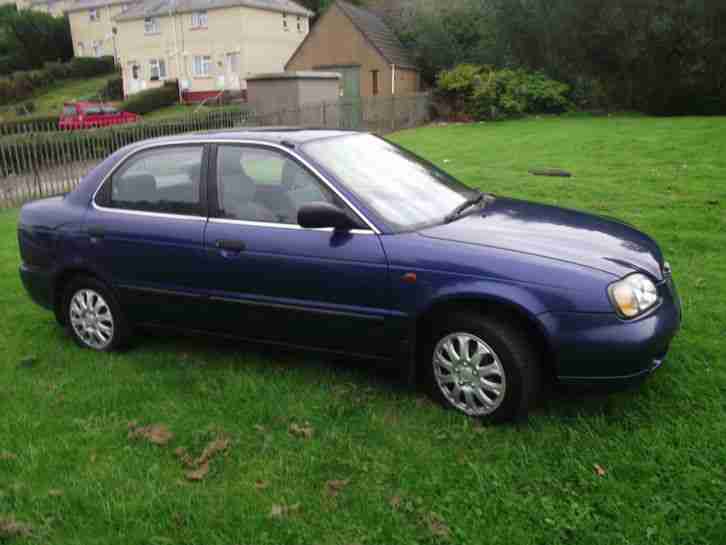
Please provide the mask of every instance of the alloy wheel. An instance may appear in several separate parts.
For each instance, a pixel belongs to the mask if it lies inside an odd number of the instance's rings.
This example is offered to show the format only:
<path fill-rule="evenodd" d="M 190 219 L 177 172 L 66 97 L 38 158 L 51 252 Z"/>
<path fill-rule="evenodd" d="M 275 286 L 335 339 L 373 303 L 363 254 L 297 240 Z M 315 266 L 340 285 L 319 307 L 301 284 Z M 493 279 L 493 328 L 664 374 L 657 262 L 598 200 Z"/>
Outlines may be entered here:
<path fill-rule="evenodd" d="M 438 387 L 443 395 L 454 407 L 470 416 L 485 416 L 491 414 L 501 405 L 506 393 L 506 375 L 498 355 L 489 345 L 477 336 L 463 332 L 448 334 L 437 343 L 433 355 L 434 374 Z"/>
<path fill-rule="evenodd" d="M 114 320 L 110 306 L 98 292 L 90 289 L 83 289 L 76 292 L 71 299 L 70 306 L 70 319 L 72 327 L 77 336 L 86 346 L 98 350 L 103 350 L 110 345 L 114 337 Z"/>

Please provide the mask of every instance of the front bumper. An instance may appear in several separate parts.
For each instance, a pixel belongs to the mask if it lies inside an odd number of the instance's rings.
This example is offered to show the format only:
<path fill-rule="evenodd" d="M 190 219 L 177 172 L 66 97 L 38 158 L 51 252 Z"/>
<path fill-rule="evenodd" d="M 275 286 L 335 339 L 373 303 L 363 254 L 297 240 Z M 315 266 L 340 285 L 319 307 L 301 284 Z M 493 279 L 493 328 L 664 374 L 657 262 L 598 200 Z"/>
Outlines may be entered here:
<path fill-rule="evenodd" d="M 623 383 L 636 380 L 651 373 L 663 364 L 672 340 L 680 328 L 682 316 L 680 299 L 671 278 L 658 284 L 661 301 L 658 307 L 638 319 L 626 321 L 621 319 L 615 314 L 547 313 L 539 317 L 548 334 L 554 355 L 557 379 L 564 383 Z"/>
<path fill-rule="evenodd" d="M 24 286 L 33 301 L 39 305 L 49 310 L 54 310 L 54 292 L 53 288 L 54 280 L 52 273 L 44 270 L 35 268 L 22 264 L 20 267 L 20 275 Z"/>

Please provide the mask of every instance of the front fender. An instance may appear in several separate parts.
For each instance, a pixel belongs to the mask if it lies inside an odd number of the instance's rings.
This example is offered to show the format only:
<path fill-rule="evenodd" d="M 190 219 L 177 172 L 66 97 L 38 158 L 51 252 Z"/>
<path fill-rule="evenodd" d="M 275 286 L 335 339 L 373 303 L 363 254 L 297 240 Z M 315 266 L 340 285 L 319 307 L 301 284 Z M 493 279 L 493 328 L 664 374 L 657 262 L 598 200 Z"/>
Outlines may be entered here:
<path fill-rule="evenodd" d="M 515 307 L 521 312 L 533 319 L 538 315 L 547 311 L 547 297 L 543 294 L 530 291 L 522 286 L 497 281 L 477 280 L 458 280 L 458 281 L 442 285 L 437 288 L 433 288 L 425 298 L 419 301 L 413 314 L 418 317 L 428 312 L 437 305 L 471 301 L 486 303 L 504 304 Z"/>

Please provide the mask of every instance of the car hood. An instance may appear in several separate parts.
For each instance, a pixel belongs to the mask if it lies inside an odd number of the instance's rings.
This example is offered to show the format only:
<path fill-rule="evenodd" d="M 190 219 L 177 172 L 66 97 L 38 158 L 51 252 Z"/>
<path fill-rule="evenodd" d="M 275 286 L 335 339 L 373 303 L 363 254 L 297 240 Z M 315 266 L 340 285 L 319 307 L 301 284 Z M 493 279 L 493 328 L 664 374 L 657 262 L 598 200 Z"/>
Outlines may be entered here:
<path fill-rule="evenodd" d="M 656 242 L 648 236 L 629 225 L 613 219 L 563 208 L 499 197 L 482 211 L 465 216 L 453 222 L 425 229 L 419 234 L 432 238 L 482 246 L 492 247 L 550 258 L 600 270 L 620 277 L 635 271 L 646 272 L 660 281 L 662 277 L 662 254 Z"/>

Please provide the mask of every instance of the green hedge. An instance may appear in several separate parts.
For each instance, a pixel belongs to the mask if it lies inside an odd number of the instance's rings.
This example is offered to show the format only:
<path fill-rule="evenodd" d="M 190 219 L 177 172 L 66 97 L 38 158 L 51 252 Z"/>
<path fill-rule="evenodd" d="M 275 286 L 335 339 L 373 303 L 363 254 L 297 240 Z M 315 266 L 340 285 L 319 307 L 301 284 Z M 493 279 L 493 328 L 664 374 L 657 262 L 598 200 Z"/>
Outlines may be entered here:
<path fill-rule="evenodd" d="M 573 106 L 570 100 L 570 86 L 551 79 L 539 72 L 532 73 L 521 69 L 494 69 L 475 65 L 463 64 L 453 69 L 440 73 L 437 79 L 437 90 L 442 97 L 449 100 L 454 111 L 459 114 L 464 113 L 477 120 L 493 120 L 528 114 L 563 113 Z"/>
<path fill-rule="evenodd" d="M 109 79 L 105 87 L 102 92 L 104 99 L 109 101 L 114 100 L 123 100 L 123 78 L 119 76 Z"/>
<path fill-rule="evenodd" d="M 58 126 L 59 116 L 55 115 L 53 116 L 37 116 L 0 123 L 0 135 L 9 135 L 29 132 L 46 131 L 53 131 L 58 130 Z"/>
<path fill-rule="evenodd" d="M 115 69 L 113 57 L 77 57 L 66 63 L 52 62 L 46 63 L 42 69 L 16 72 L 8 77 L 0 78 L 0 105 L 24 100 L 30 97 L 34 92 L 47 86 L 56 81 L 74 78 L 87 78 L 112 73 Z"/>
<path fill-rule="evenodd" d="M 130 96 L 122 106 L 123 110 L 141 115 L 146 114 L 158 109 L 176 104 L 179 99 L 179 93 L 176 81 L 168 81 L 161 87 L 140 92 Z"/>
<path fill-rule="evenodd" d="M 35 168 L 45 168 L 57 164 L 59 156 L 65 162 L 92 160 L 102 160 L 114 151 L 125 145 L 152 137 L 182 134 L 192 131 L 217 129 L 242 126 L 248 121 L 251 114 L 249 110 L 241 108 L 233 109 L 225 108 L 202 115 L 188 116 L 161 121 L 121 125 L 94 129 L 71 131 L 41 132 L 33 134 L 19 134 L 0 137 L 0 174 L 31 172 Z"/>

